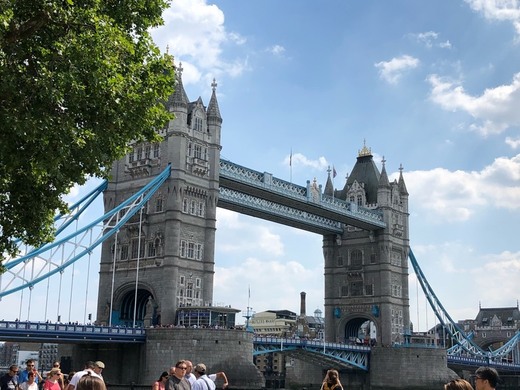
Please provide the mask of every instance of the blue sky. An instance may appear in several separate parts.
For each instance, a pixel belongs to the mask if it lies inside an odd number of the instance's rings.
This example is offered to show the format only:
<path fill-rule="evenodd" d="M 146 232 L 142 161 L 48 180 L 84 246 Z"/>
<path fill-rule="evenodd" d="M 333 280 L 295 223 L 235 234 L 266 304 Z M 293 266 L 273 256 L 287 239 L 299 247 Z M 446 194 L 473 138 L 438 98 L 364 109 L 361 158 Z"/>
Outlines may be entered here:
<path fill-rule="evenodd" d="M 232 1 L 174 0 L 164 16 L 165 25 L 153 31 L 154 39 L 163 52 L 168 46 L 177 63 L 182 61 L 184 86 L 190 100 L 209 102 L 212 78 L 218 82 L 217 95 L 223 120 L 221 156 L 238 164 L 304 185 L 309 179 L 325 185 L 328 165 L 338 172 L 334 185 L 341 189 L 365 141 L 380 169 L 383 156 L 391 179 L 396 178 L 401 163 L 410 198 L 410 244 L 428 280 L 453 319 L 475 318 L 479 307 L 516 306 L 520 295 L 520 246 L 517 233 L 520 214 L 520 12 L 519 2 L 478 0 L 394 1 L 287 1 L 265 0 Z M 288 309 L 298 313 L 300 292 L 307 292 L 307 313 L 323 308 L 323 261 L 320 236 L 218 209 L 214 301 L 246 310 L 250 286 L 250 306 L 257 312 L 270 309 Z M 416 330 L 434 325 L 434 318 L 421 293 L 417 294 L 415 277 L 410 270 L 410 314 Z M 95 312 L 96 296 L 91 296 L 88 312 Z M 292 173 L 288 164 L 291 149 L 293 156 Z"/>

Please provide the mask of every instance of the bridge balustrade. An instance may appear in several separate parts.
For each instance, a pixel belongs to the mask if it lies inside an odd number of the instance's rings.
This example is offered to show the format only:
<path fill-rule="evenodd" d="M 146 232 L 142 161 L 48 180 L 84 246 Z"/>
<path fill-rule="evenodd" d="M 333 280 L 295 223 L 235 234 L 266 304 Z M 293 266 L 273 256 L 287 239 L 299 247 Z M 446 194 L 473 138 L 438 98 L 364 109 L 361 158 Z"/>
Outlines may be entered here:
<path fill-rule="evenodd" d="M 0 340 L 15 340 L 19 341 L 31 339 L 36 341 L 41 340 L 48 341 L 52 340 L 57 341 L 91 341 L 122 342 L 145 342 L 146 333 L 144 328 L 118 327 L 112 327 L 88 324 L 73 324 L 51 323 L 20 321 L 0 321 Z"/>

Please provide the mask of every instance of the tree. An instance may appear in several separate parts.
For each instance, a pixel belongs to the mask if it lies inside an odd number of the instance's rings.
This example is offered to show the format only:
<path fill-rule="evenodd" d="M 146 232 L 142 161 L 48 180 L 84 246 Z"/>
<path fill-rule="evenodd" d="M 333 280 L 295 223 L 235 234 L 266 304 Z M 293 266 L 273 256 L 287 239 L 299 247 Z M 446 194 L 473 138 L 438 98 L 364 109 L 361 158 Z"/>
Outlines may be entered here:
<path fill-rule="evenodd" d="M 167 0 L 0 0 L 0 254 L 16 254 L 15 237 L 32 246 L 38 246 L 51 240 L 54 232 L 53 217 L 57 210 L 67 210 L 62 198 L 74 184 L 84 184 L 89 176 L 107 177 L 111 164 L 126 153 L 130 141 L 159 141 L 156 129 L 163 128 L 171 117 L 163 103 L 173 91 L 175 77 L 172 59 L 167 55 L 162 55 L 151 39 L 149 29 L 162 24 L 162 12 L 167 6 Z"/>

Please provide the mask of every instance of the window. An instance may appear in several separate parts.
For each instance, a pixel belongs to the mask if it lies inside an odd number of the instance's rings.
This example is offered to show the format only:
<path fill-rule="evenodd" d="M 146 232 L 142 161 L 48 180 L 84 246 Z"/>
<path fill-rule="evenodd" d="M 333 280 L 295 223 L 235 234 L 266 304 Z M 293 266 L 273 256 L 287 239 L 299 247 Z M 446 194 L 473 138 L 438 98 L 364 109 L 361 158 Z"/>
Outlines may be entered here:
<path fill-rule="evenodd" d="M 196 244 L 195 247 L 195 259 L 198 260 L 202 260 L 202 255 L 203 251 L 202 248 L 203 248 L 202 244 Z"/>
<path fill-rule="evenodd" d="M 145 150 L 145 159 L 149 159 L 150 157 L 151 151 L 151 147 L 150 145 L 146 145 Z"/>
<path fill-rule="evenodd" d="M 339 266 L 343 266 L 343 258 L 340 254 L 337 258 L 337 265 Z"/>
<path fill-rule="evenodd" d="M 143 148 L 141 147 L 140 146 L 137 150 L 137 160 L 142 160 L 143 158 Z"/>
<path fill-rule="evenodd" d="M 197 132 L 198 131 L 202 132 L 203 127 L 203 123 L 202 118 L 196 117 L 195 120 L 194 124 L 194 128 Z"/>
<path fill-rule="evenodd" d="M 192 200 L 190 203 L 190 214 L 195 215 L 196 211 L 196 204 L 195 200 Z"/>
<path fill-rule="evenodd" d="M 371 284 L 367 284 L 369 285 L 365 285 L 365 295 L 369 296 L 373 295 L 373 285 Z"/>
<path fill-rule="evenodd" d="M 202 157 L 202 147 L 203 146 L 196 144 L 194 148 L 194 157 L 198 159 L 201 159 Z"/>
<path fill-rule="evenodd" d="M 351 253 L 351 265 L 354 267 L 361 267 L 363 259 L 362 258 L 363 256 L 361 250 L 353 250 Z"/>
<path fill-rule="evenodd" d="M 135 159 L 134 150 L 133 150 L 129 153 L 129 157 L 128 155 L 129 159 L 128 158 L 129 162 L 129 163 L 133 163 Z"/>
<path fill-rule="evenodd" d="M 160 155 L 160 145 L 161 144 L 157 143 L 153 145 L 153 156 L 154 158 L 158 158 Z"/>
<path fill-rule="evenodd" d="M 187 151 L 187 155 L 190 157 L 192 157 L 192 142 L 188 142 Z"/>
<path fill-rule="evenodd" d="M 348 296 L 348 286 L 346 285 L 342 286 L 341 287 L 341 296 Z"/>
<path fill-rule="evenodd" d="M 200 278 L 196 278 L 196 287 L 199 288 L 201 287 L 201 280 Z"/>
<path fill-rule="evenodd" d="M 361 195 L 358 195 L 357 198 L 357 204 L 358 206 L 362 206 L 363 204 L 363 200 Z"/>
<path fill-rule="evenodd" d="M 155 208 L 155 212 L 162 212 L 163 210 L 163 201 L 162 197 L 158 197 L 157 199 L 156 197 Z"/>
<path fill-rule="evenodd" d="M 133 239 L 131 243 L 131 258 L 133 259 L 140 258 L 144 257 L 144 253 L 145 249 L 144 241 L 142 238 L 141 240 L 137 239 Z"/>
<path fill-rule="evenodd" d="M 184 213 L 188 213 L 188 205 L 189 203 L 187 198 L 184 198 L 183 201 L 183 211 Z"/>
<path fill-rule="evenodd" d="M 184 276 L 180 276 L 180 285 L 184 285 L 185 283 L 185 278 Z"/>
<path fill-rule="evenodd" d="M 185 240 L 181 240 L 180 243 L 180 257 L 186 257 L 186 246 L 187 242 Z"/>
<path fill-rule="evenodd" d="M 121 244 L 121 252 L 120 256 L 121 260 L 127 260 L 128 258 L 128 246 L 127 244 L 123 244 L 122 246 Z"/>
<path fill-rule="evenodd" d="M 156 257 L 156 247 L 154 242 L 152 241 L 150 242 L 148 242 L 147 258 L 148 257 Z"/>
<path fill-rule="evenodd" d="M 195 244 L 193 242 L 189 242 L 188 245 L 187 256 L 189 259 L 193 259 L 194 257 Z"/>
<path fill-rule="evenodd" d="M 199 216 L 203 217 L 205 213 L 205 206 L 204 202 L 199 202 L 198 207 L 198 216 Z"/>

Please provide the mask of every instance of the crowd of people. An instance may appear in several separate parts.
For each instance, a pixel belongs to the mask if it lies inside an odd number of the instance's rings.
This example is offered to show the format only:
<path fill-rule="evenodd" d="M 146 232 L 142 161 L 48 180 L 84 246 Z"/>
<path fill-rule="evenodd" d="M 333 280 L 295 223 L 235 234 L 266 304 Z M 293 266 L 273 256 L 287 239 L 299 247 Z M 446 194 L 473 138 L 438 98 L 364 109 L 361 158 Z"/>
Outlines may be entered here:
<path fill-rule="evenodd" d="M 0 390 L 107 390 L 102 375 L 102 371 L 105 367 L 104 363 L 100 361 L 93 362 L 91 361 L 85 363 L 85 367 L 82 371 L 76 372 L 71 372 L 67 375 L 63 374 L 60 367 L 60 362 L 57 361 L 53 363 L 53 368 L 44 376 L 36 369 L 34 360 L 30 359 L 26 361 L 26 368 L 20 372 L 18 365 L 11 365 L 8 372 L 0 378 Z"/>
<path fill-rule="evenodd" d="M 211 374 L 207 374 L 207 370 L 205 364 L 199 363 L 194 367 L 191 361 L 187 360 L 180 360 L 173 365 L 168 372 L 163 372 L 157 381 L 155 381 L 152 387 L 152 390 L 215 390 L 217 378 L 223 380 L 223 389 L 227 388 L 229 384 L 227 376 L 223 371 Z"/>
<path fill-rule="evenodd" d="M 44 378 L 36 368 L 34 360 L 28 359 L 24 370 L 20 371 L 17 365 L 11 365 L 8 372 L 0 378 L 0 390 L 107 390 L 102 374 L 105 364 L 100 361 L 87 361 L 82 371 L 74 372 L 64 375 L 61 371 L 59 362 L 54 362 L 53 367 Z M 230 384 L 224 371 L 208 374 L 205 364 L 199 363 L 194 367 L 190 360 L 179 360 L 170 368 L 169 372 L 164 371 L 152 386 L 152 390 L 216 390 L 216 382 L 219 378 L 223 383 L 222 389 L 226 389 Z M 499 374 L 493 367 L 479 367 L 474 374 L 475 389 L 466 379 L 455 379 L 445 384 L 443 390 L 495 390 L 499 381 Z M 343 390 L 338 371 L 330 368 L 326 374 L 320 390 Z"/>
<path fill-rule="evenodd" d="M 476 370 L 474 377 L 475 389 L 466 379 L 455 379 L 445 384 L 443 390 L 495 390 L 499 381 L 499 377 L 498 373 L 494 368 L 488 367 L 481 367 Z M 320 390 L 344 390 L 339 378 L 339 374 L 337 370 L 332 369 L 327 371 Z"/>

